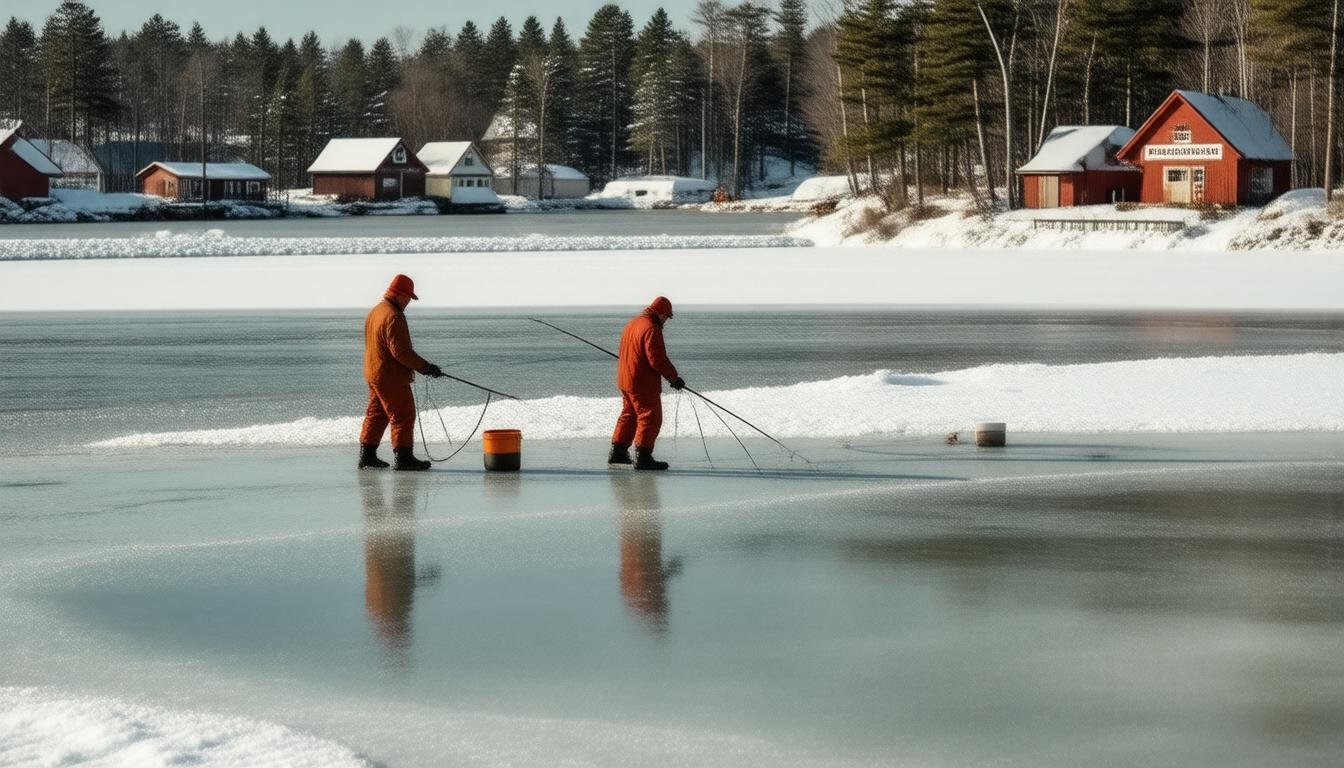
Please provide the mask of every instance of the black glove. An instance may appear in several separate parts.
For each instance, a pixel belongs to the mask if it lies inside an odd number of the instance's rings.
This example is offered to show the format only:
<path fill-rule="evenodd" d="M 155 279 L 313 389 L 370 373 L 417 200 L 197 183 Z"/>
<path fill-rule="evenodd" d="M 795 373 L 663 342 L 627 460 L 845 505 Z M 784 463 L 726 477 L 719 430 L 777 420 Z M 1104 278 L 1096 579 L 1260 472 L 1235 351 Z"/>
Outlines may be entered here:
<path fill-rule="evenodd" d="M 441 368 L 435 364 L 429 363 L 422 372 L 424 375 L 435 378 L 439 378 L 445 375 Z"/>
<path fill-rule="evenodd" d="M 671 383 L 671 387 L 675 390 L 682 390 L 686 386 L 685 382 L 682 377 L 678 377 L 673 381 Z"/>

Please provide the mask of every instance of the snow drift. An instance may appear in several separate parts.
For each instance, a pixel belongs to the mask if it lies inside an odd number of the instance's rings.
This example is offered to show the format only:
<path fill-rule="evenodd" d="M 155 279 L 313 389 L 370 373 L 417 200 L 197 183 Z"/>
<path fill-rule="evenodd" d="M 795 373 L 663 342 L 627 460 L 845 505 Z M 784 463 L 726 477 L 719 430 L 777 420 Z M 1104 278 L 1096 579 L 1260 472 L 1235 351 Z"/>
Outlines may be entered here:
<path fill-rule="evenodd" d="M 833 438 L 894 435 L 938 435 L 967 428 L 982 418 L 1008 422 L 1009 432 L 1171 432 L 1344 431 L 1344 354 L 1313 353 L 1300 355 L 1154 359 L 1078 365 L 1000 364 L 936 373 L 885 371 L 780 387 L 749 388 L 705 394 L 781 438 Z M 281 445 L 314 446 L 352 443 L 361 417 L 352 416 L 220 429 L 134 434 L 94 443 L 94 447 L 146 447 L 172 445 Z M 558 397 L 492 404 L 482 427 L 521 427 L 527 439 L 606 438 L 619 408 L 617 398 Z M 697 436 L 688 395 L 669 394 L 664 401 L 664 436 Z M 460 439 L 481 414 L 479 406 L 460 406 L 441 409 L 451 434 Z M 700 421 L 707 435 L 728 436 L 726 429 L 699 404 Z M 436 414 L 426 411 L 431 439 L 442 440 Z"/>
<path fill-rule="evenodd" d="M 330 768 L 369 765 L 344 747 L 273 724 L 254 720 L 154 708 L 115 699 L 63 695 L 46 689 L 0 687 L 0 765 L 31 766 L 98 765 L 106 768 L 179 765 L 234 767 L 243 765 Z"/>

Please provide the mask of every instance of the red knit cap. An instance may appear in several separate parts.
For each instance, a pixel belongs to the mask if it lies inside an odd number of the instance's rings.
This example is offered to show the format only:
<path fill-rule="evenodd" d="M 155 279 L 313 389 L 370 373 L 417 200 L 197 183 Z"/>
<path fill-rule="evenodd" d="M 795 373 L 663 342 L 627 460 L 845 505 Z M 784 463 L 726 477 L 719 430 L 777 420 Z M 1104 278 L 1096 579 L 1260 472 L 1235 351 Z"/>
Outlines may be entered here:
<path fill-rule="evenodd" d="M 398 274 L 392 280 L 385 294 L 397 295 L 407 297 L 414 300 L 418 300 L 418 296 L 414 293 L 414 283 L 411 278 L 403 274 Z"/>
<path fill-rule="evenodd" d="M 673 316 L 672 304 L 666 297 L 658 296 L 649 304 L 648 309 L 657 314 L 669 317 Z"/>

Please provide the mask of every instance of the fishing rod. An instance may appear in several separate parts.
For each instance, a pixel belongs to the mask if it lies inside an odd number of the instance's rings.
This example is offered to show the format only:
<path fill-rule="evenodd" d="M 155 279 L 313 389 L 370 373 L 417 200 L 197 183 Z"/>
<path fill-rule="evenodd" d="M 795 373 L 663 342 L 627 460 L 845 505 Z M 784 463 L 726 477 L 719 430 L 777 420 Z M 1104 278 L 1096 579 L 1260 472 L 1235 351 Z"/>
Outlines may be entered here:
<path fill-rule="evenodd" d="M 806 459 L 795 451 L 789 448 L 777 439 L 739 415 L 717 403 L 689 386 L 684 386 L 685 390 L 698 397 L 714 408 L 718 408 L 773 442 L 790 455 Z M 527 318 L 530 320 L 549 327 L 598 350 L 613 358 L 619 359 L 618 355 L 588 340 L 548 322 L 535 318 Z"/>
<path fill-rule="evenodd" d="M 519 400 L 518 397 L 489 388 L 450 374 L 445 373 L 441 373 L 441 377 L 450 379 L 490 394 L 512 400 Z"/>

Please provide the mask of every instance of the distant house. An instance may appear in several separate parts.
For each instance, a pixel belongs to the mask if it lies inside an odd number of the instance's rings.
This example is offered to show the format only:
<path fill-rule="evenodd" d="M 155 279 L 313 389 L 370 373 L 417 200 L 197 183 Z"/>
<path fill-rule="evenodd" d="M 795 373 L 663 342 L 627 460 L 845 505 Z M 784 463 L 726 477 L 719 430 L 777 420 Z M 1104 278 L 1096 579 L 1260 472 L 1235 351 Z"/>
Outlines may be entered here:
<path fill-rule="evenodd" d="M 590 191 L 590 181 L 588 176 L 573 167 L 554 164 L 547 164 L 539 178 L 536 165 L 528 165 L 520 167 L 516 179 L 512 174 L 507 172 L 495 175 L 494 188 L 499 194 L 521 195 L 531 198 L 576 198 L 585 197 Z"/>
<path fill-rule="evenodd" d="M 426 179 L 426 192 L 429 196 L 446 198 L 455 203 L 478 204 L 494 204 L 499 202 L 493 189 L 494 173 L 481 151 L 470 141 L 428 143 L 419 150 L 417 156 L 428 168 Z"/>
<path fill-rule="evenodd" d="M 1140 169 L 1142 176 L 1141 200 L 1145 202 L 1187 204 L 1211 203 L 1224 205 L 1261 204 L 1289 190 L 1291 183 L 1292 148 L 1274 126 L 1271 117 L 1254 102 L 1239 98 L 1178 89 L 1170 94 L 1116 155 L 1119 159 Z"/>
<path fill-rule="evenodd" d="M 706 202 L 711 199 L 717 186 L 716 182 L 698 178 L 667 175 L 641 175 L 618 178 L 607 183 L 600 194 L 604 197 L 627 197 L 633 199 L 643 199 L 651 201 Z"/>
<path fill-rule="evenodd" d="M 57 181 L 53 181 L 52 186 L 58 188 L 103 191 L 103 169 L 91 152 L 80 145 L 65 139 L 48 140 L 42 139 L 31 139 L 31 143 L 60 168 L 63 174 Z"/>
<path fill-rule="evenodd" d="M 313 193 L 382 201 L 423 196 L 426 190 L 426 175 L 428 168 L 406 146 L 400 138 L 343 138 L 331 140 L 307 171 L 312 175 Z"/>
<path fill-rule="evenodd" d="M 0 196 L 17 202 L 25 198 L 50 196 L 51 180 L 62 176 L 61 169 L 28 141 L 19 135 L 22 123 L 0 130 Z"/>
<path fill-rule="evenodd" d="M 1024 181 L 1024 203 L 1027 208 L 1051 208 L 1138 200 L 1141 174 L 1137 168 L 1117 160 L 1117 152 L 1134 136 L 1134 131 L 1124 126 L 1100 125 L 1096 126 L 1058 126 L 1050 132 L 1034 157 L 1016 171 Z"/>
<path fill-rule="evenodd" d="M 265 171 L 248 163 L 206 163 L 203 175 L 208 182 L 208 200 L 265 201 L 267 197 L 272 176 Z M 202 197 L 202 164 L 198 162 L 154 162 L 142 169 L 137 175 L 141 191 L 145 194 L 185 201 L 199 201 Z"/>
<path fill-rule="evenodd" d="M 115 140 L 93 145 L 93 157 L 103 171 L 102 192 L 131 192 L 140 190 L 137 173 L 151 163 L 168 160 L 170 156 L 167 143 L 147 141 Z M 225 158 L 213 158 L 220 161 Z"/>

